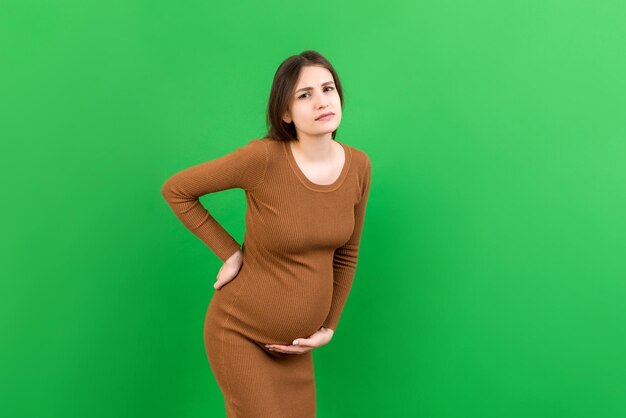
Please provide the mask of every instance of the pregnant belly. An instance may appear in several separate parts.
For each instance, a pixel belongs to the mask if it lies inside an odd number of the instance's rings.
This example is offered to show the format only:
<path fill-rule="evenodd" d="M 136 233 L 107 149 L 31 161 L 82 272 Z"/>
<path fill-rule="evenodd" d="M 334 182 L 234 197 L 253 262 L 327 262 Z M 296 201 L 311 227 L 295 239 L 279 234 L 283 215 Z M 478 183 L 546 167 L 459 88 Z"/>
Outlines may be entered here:
<path fill-rule="evenodd" d="M 220 303 L 231 305 L 223 307 L 230 315 L 226 325 L 239 331 L 256 341 L 262 343 L 290 344 L 295 338 L 307 338 L 320 328 L 328 313 L 332 299 L 332 277 L 320 277 L 316 276 L 281 278 L 268 276 L 262 277 L 247 270 L 242 272 L 231 282 L 218 292 L 229 290 L 229 295 L 220 295 Z"/>

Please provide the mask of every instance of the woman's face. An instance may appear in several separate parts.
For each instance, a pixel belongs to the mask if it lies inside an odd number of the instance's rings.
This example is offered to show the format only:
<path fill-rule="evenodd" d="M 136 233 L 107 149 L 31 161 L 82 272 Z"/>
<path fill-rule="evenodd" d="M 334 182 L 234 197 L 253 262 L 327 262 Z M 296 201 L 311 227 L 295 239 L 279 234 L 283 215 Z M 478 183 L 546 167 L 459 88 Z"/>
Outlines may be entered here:
<path fill-rule="evenodd" d="M 304 66 L 301 70 L 290 104 L 289 109 L 283 116 L 283 120 L 288 124 L 293 120 L 299 139 L 302 135 L 312 137 L 330 135 L 338 128 L 342 116 L 340 98 L 335 86 L 333 76 L 328 69 L 317 66 Z M 323 120 L 315 120 L 320 116 L 328 112 L 335 113 L 331 118 Z"/>

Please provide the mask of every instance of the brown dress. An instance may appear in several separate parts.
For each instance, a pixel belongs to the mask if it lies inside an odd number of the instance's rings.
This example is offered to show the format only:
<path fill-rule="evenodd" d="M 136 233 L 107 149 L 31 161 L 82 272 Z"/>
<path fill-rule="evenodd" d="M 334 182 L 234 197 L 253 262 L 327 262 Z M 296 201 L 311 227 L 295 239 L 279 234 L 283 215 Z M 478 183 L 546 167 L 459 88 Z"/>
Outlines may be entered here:
<path fill-rule="evenodd" d="M 323 326 L 336 330 L 339 319 L 353 283 L 371 178 L 371 163 L 366 153 L 343 143 L 345 162 L 337 181 L 327 186 L 311 182 L 299 168 L 288 143 L 268 138 L 256 139 L 219 158 L 190 167 L 171 176 L 162 187 L 162 194 L 180 221 L 199 238 L 224 262 L 239 249 L 240 245 L 212 216 L 198 199 L 202 195 L 232 188 L 244 188 L 247 202 L 245 235 L 242 246 L 243 264 L 237 276 L 213 294 L 206 315 L 204 335 L 208 360 L 223 395 L 228 418 L 314 418 L 316 409 L 316 395 L 312 350 L 302 355 L 267 351 L 265 344 L 291 345 L 295 338 L 306 338 Z"/>

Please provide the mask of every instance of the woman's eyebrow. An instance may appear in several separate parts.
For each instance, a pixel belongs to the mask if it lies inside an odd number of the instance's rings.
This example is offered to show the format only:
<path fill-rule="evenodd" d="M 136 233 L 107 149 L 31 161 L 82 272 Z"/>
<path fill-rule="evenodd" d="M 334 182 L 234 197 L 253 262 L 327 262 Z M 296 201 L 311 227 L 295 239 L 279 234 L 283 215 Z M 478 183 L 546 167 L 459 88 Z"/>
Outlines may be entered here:
<path fill-rule="evenodd" d="M 311 90 L 314 88 L 312 87 L 304 87 L 306 88 L 302 88 L 296 91 L 296 93 L 305 90 Z M 330 84 L 334 84 L 334 82 L 332 81 L 328 81 L 323 83 L 320 85 L 323 86 Z"/>

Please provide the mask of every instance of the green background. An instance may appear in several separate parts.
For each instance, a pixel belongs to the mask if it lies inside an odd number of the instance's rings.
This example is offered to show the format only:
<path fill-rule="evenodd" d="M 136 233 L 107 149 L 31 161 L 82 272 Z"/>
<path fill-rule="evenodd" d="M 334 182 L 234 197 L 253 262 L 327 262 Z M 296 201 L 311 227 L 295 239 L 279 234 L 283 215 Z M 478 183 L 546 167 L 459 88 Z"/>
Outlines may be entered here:
<path fill-rule="evenodd" d="M 225 154 L 265 133 L 264 114 L 273 75 L 281 60 L 307 49 L 318 50 L 335 65 L 345 89 L 343 116 L 337 139 L 367 152 L 372 160 L 373 179 L 355 284 L 333 342 L 314 351 L 319 417 L 626 417 L 626 242 L 626 53 L 626 7 L 622 1 L 474 1 L 296 2 L 292 1 L 216 3 L 205 1 L 3 1 L 0 17 L 0 142 L 2 179 L 1 384 L 3 417 L 223 417 L 223 402 L 204 352 L 202 327 L 220 260 L 176 219 L 159 192 L 163 182 L 176 171 Z M 233 189 L 201 198 L 215 217 L 241 242 L 244 230 L 245 192 Z"/>

